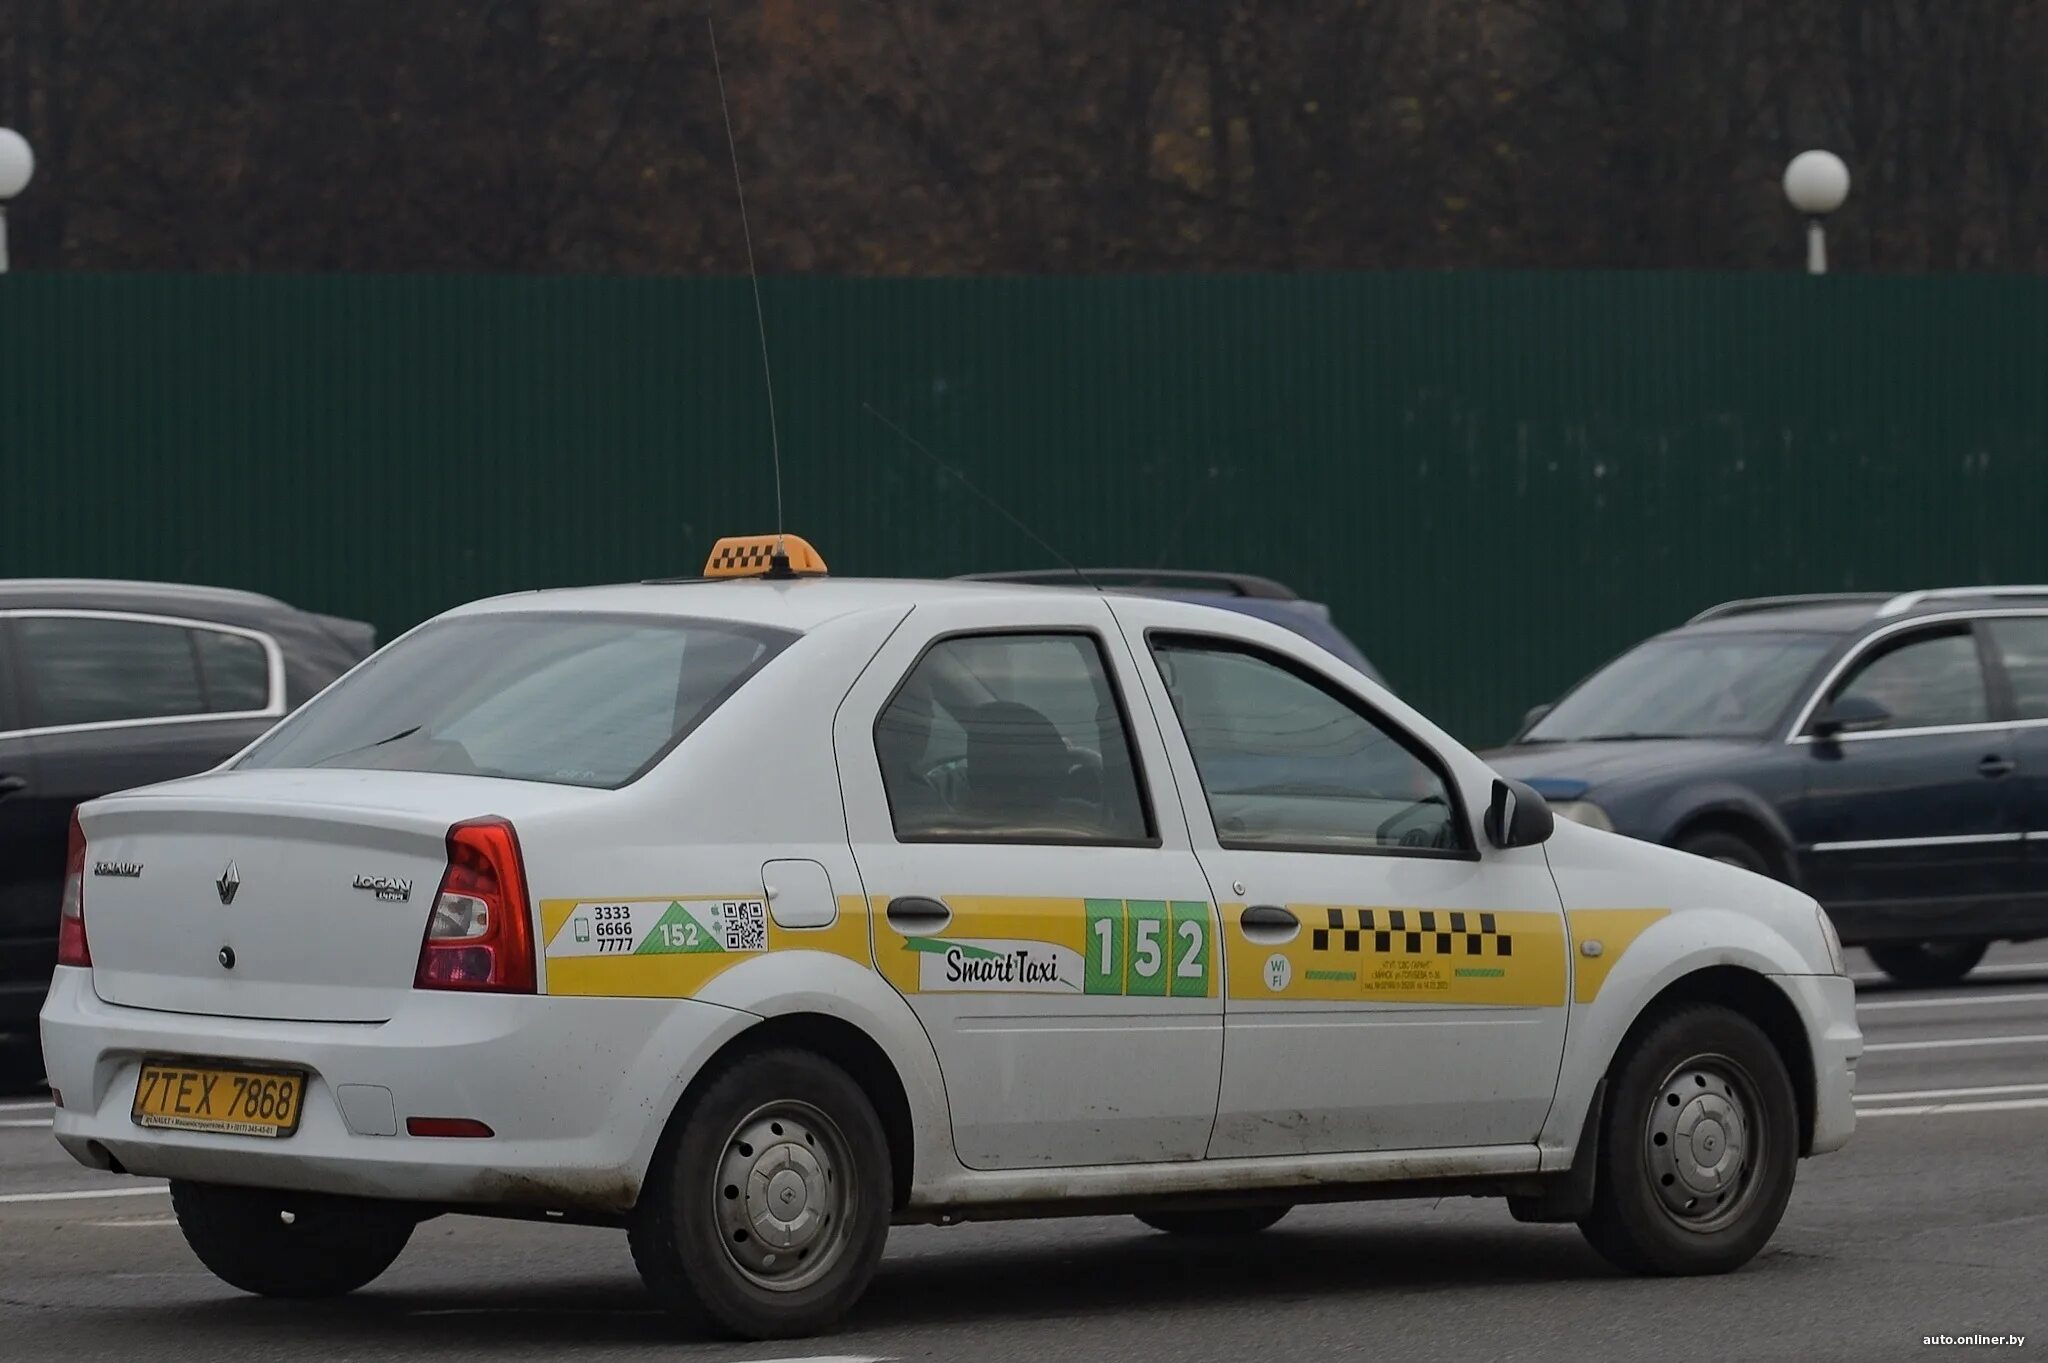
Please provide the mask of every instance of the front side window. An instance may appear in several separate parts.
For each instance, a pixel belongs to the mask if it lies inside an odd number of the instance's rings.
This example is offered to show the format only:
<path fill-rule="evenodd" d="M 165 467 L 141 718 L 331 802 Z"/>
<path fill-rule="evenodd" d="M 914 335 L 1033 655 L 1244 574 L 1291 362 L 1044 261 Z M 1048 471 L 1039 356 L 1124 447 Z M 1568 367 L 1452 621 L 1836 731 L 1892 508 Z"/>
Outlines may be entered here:
<path fill-rule="evenodd" d="M 431 623 L 389 647 L 312 702 L 249 751 L 240 767 L 384 769 L 474 775 L 606 788 L 620 787 L 647 771 L 796 636 L 787 632 L 729 623 L 669 617 L 505 614 L 464 617 Z"/>
<path fill-rule="evenodd" d="M 875 746 L 896 835 L 902 841 L 1020 842 L 1138 844 L 1153 841 L 1153 829 L 1131 750 L 1126 718 L 1096 639 L 1088 634 L 1020 633 L 966 636 L 940 640 L 925 652 L 876 721 Z"/>
<path fill-rule="evenodd" d="M 190 630 L 177 625 L 85 616 L 25 616 L 16 620 L 16 638 L 28 681 L 31 726 L 61 726 L 198 715 L 207 709 Z"/>
<path fill-rule="evenodd" d="M 1220 841 L 1225 847 L 1360 852 L 1464 853 L 1470 849 L 1448 780 L 1434 764 L 1334 688 L 1276 659 L 1213 640 L 1167 636 L 1154 641 L 1155 657 L 1190 748 Z"/>
<path fill-rule="evenodd" d="M 1990 716 L 1981 662 L 1974 636 L 1965 628 L 1944 633 L 1912 635 L 1861 663 L 1845 682 L 1836 688 L 1831 699 L 1854 698 L 1871 700 L 1883 707 L 1891 719 L 1877 728 L 1893 730 L 1987 722 Z"/>
<path fill-rule="evenodd" d="M 2023 720 L 2048 719 L 2048 616 L 2027 616 L 1989 621 L 1988 627 L 2011 687 L 2017 718 Z"/>
<path fill-rule="evenodd" d="M 1542 743 L 1670 738 L 1757 738 L 1786 722 L 1785 713 L 1836 641 L 1830 636 L 1787 632 L 1727 633 L 1716 631 L 1652 639 L 1621 655 L 1571 691 L 1520 741 Z"/>

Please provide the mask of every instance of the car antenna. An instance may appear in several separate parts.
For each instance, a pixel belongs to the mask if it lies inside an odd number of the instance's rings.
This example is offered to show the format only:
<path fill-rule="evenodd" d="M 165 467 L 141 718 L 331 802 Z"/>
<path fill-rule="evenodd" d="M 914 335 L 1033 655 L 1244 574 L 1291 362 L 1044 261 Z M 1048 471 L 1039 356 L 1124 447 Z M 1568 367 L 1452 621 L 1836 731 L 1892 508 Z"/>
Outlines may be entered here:
<path fill-rule="evenodd" d="M 1101 586 L 1050 543 L 994 498 L 974 484 L 963 471 L 942 459 L 898 424 L 876 409 L 871 403 L 864 401 L 862 405 L 865 412 L 940 469 L 954 477 L 965 487 L 1094 590 L 1101 591 Z"/>
<path fill-rule="evenodd" d="M 713 20 L 707 14 L 706 25 L 734 179 L 761 351 L 771 439 L 771 453 L 774 476 L 776 520 L 775 539 L 765 579 L 791 579 L 795 577 L 787 551 L 779 451 L 779 439 L 768 342 L 761 293 L 744 196 L 744 190 L 729 104 L 723 79 Z"/>

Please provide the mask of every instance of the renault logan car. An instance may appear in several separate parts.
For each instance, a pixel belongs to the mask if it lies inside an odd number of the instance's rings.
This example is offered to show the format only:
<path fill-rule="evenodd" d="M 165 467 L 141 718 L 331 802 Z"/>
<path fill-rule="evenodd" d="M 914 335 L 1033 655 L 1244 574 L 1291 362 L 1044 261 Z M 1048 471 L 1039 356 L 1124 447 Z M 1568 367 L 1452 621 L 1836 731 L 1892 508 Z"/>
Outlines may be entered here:
<path fill-rule="evenodd" d="M 1724 603 L 1626 652 L 1533 717 L 1514 745 L 1486 755 L 1501 772 L 1530 782 L 1565 816 L 1779 877 L 1817 896 L 1847 943 L 1866 946 L 1874 962 L 1902 984 L 1953 984 L 1978 964 L 1990 943 L 2048 935 L 2048 587 L 1981 587 L 1901 593 L 1765 598 Z"/>
<path fill-rule="evenodd" d="M 1128 1211 L 1167 1234 L 1250 1234 L 1301 1202 L 1393 1196 L 1495 1195 L 1524 1221 L 1574 1221 L 1611 1262 L 1644 1274 L 1726 1272 L 1753 1257 L 1781 1218 L 1799 1160 L 1846 1142 L 1860 1035 L 1838 945 L 1812 898 L 1761 876 L 1564 822 L 1396 698 L 1290 630 L 1231 611 L 1154 597 L 993 584 L 835 580 L 796 538 L 721 543 L 708 580 L 520 594 L 458 608 L 396 641 L 219 772 L 86 804 L 73 837 L 58 974 L 42 1017 L 61 1144 L 87 1166 L 169 1178 L 178 1223 L 203 1264 L 235 1287 L 287 1297 L 344 1293 L 376 1278 L 424 1218 L 458 1211 L 622 1226 L 655 1299 L 692 1322 L 755 1338 L 821 1330 L 861 1295 L 893 1223 Z"/>

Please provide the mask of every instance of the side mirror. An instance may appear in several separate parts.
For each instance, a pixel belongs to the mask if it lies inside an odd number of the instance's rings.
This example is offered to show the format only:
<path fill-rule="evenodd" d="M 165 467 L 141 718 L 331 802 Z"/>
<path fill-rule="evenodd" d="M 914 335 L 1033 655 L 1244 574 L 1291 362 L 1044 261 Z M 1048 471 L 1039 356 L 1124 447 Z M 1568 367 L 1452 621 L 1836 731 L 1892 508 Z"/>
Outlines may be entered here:
<path fill-rule="evenodd" d="M 1825 739 L 1841 734 L 1882 729 L 1892 722 L 1892 714 L 1885 706 L 1870 697 L 1850 695 L 1839 697 L 1823 707 L 1812 722 L 1811 729 L 1815 737 Z"/>
<path fill-rule="evenodd" d="M 1496 778 L 1484 823 L 1485 836 L 1494 846 L 1504 849 L 1537 845 L 1547 841 L 1554 830 L 1555 817 L 1546 800 L 1531 787 L 1519 781 Z"/>
<path fill-rule="evenodd" d="M 1524 736 L 1554 708 L 1554 703 L 1543 703 L 1531 707 L 1526 711 L 1514 736 L 1515 741 Z"/>

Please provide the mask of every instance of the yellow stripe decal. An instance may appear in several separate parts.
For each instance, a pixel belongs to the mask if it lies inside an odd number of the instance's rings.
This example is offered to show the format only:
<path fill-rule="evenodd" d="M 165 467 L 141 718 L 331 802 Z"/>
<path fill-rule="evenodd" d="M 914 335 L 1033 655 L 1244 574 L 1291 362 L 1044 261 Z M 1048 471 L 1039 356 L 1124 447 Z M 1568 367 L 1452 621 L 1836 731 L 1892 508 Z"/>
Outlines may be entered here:
<path fill-rule="evenodd" d="M 709 896 L 690 894 L 655 898 L 595 900 L 553 899 L 542 901 L 542 932 L 549 995 L 674 998 L 692 997 L 724 971 L 768 951 L 815 951 L 843 957 L 865 966 L 871 964 L 865 901 L 859 896 L 840 896 L 837 920 L 822 929 L 786 929 L 775 924 L 762 895 Z"/>
<path fill-rule="evenodd" d="M 885 977 L 906 995 L 945 993 L 1023 993 L 1216 999 L 1219 989 L 1213 915 L 1206 899 L 1185 901 L 1065 897 L 950 895 L 942 899 L 952 916 L 940 931 L 916 937 L 898 932 L 885 917 L 886 899 L 877 898 L 872 905 L 877 963 Z"/>
<path fill-rule="evenodd" d="M 1234 903 L 1222 906 L 1227 924 L 1229 995 L 1234 1000 L 1419 1003 L 1456 1005 L 1563 1006 L 1566 974 L 1564 930 L 1560 916 L 1552 911 L 1426 909 L 1313 904 L 1287 904 L 1302 926 L 1293 938 L 1278 945 L 1248 941 L 1238 924 L 1246 906 Z"/>
<path fill-rule="evenodd" d="M 1609 973 L 1627 949 L 1649 927 L 1670 914 L 1669 908 L 1575 910 L 1567 913 L 1574 956 L 1574 1001 L 1581 1005 L 1593 1003 Z M 1587 945 L 1597 943 L 1598 955 L 1587 955 Z"/>

